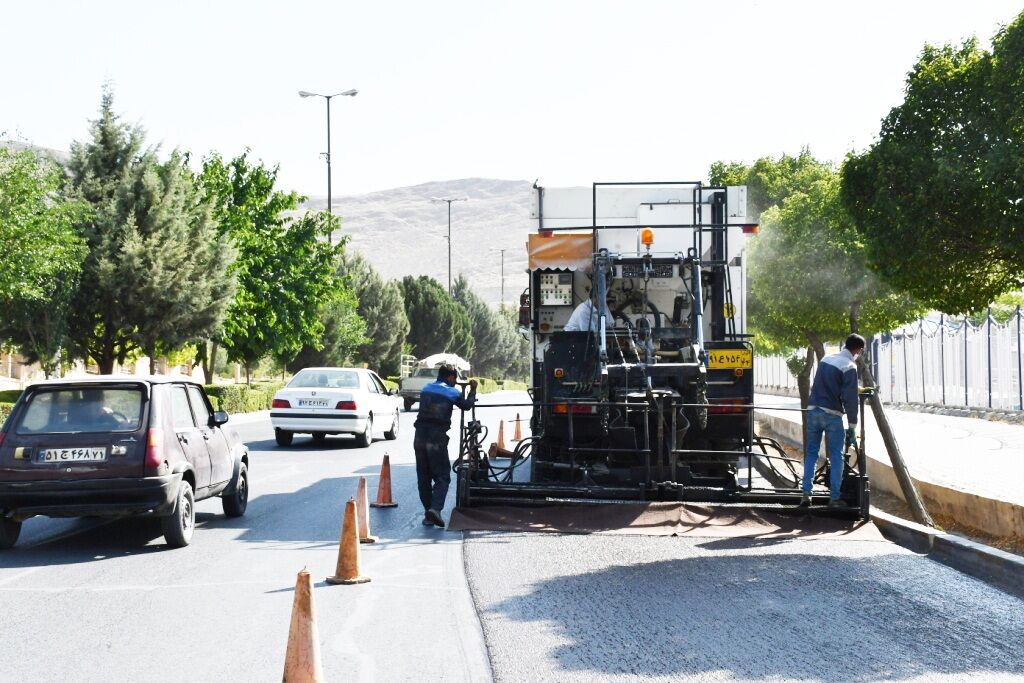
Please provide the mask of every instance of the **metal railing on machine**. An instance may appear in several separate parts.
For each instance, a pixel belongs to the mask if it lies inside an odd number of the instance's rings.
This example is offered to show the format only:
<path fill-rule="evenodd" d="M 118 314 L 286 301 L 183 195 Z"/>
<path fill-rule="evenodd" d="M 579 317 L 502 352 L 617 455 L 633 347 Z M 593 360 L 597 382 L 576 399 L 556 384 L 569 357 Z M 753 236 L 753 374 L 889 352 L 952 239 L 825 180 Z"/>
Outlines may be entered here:
<path fill-rule="evenodd" d="M 1019 306 L 1006 320 L 998 321 L 989 309 L 984 319 L 975 324 L 968 318 L 925 318 L 894 331 L 876 336 L 872 345 L 873 368 L 881 398 L 888 403 L 914 403 L 1008 410 L 1024 410 L 1024 349 L 1022 345 L 1022 322 L 1024 316 Z M 759 390 L 793 392 L 797 389 L 796 379 L 789 371 L 782 356 L 761 356 L 756 363 L 755 387 Z"/>

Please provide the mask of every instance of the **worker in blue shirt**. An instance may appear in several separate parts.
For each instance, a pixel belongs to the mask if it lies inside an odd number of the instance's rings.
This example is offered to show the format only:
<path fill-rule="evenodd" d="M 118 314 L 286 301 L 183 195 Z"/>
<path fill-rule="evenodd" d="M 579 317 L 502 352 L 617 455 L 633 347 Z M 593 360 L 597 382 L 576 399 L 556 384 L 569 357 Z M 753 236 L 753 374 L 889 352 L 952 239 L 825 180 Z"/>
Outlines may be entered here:
<path fill-rule="evenodd" d="M 477 381 L 470 380 L 470 393 L 464 398 L 455 385 L 458 377 L 456 369 L 450 365 L 442 365 L 438 371 L 437 380 L 423 388 L 420 395 L 418 416 L 415 422 L 414 448 L 416 461 L 419 496 L 425 512 L 423 522 L 424 526 L 444 527 L 445 523 L 440 513 L 444 506 L 451 478 L 451 468 L 448 452 L 449 439 L 447 433 L 450 428 L 453 409 L 456 405 L 463 410 L 470 409 L 475 404 Z"/>
<path fill-rule="evenodd" d="M 840 500 L 840 492 L 845 465 L 843 448 L 844 434 L 842 417 L 845 411 L 848 425 L 845 434 L 847 446 L 853 442 L 858 418 L 858 381 L 857 358 L 864 352 L 865 339 L 857 334 L 850 334 L 840 352 L 826 356 L 819 363 L 810 394 L 806 422 L 804 471 L 800 507 L 810 506 L 813 479 L 823 433 L 825 438 L 830 459 L 830 507 L 844 507 L 844 502 Z"/>

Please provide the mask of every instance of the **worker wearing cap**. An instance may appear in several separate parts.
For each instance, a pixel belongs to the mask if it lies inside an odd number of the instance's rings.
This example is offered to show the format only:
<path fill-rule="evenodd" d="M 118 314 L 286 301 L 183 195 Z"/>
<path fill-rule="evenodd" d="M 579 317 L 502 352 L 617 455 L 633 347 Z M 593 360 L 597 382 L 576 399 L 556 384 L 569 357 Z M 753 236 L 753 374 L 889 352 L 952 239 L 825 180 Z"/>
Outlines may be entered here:
<path fill-rule="evenodd" d="M 811 390 L 806 418 L 806 434 L 801 506 L 810 506 L 814 474 L 823 433 L 826 440 L 828 453 L 830 457 L 830 507 L 843 507 L 844 503 L 839 499 L 845 463 L 843 448 L 844 434 L 842 417 L 845 411 L 848 426 L 845 433 L 847 445 L 853 442 L 858 418 L 858 383 L 857 358 L 862 354 L 865 347 L 865 339 L 856 333 L 847 337 L 843 348 L 837 353 L 826 356 L 820 361 Z"/>
<path fill-rule="evenodd" d="M 440 513 L 446 499 L 451 477 L 451 467 L 448 454 L 449 432 L 454 406 L 464 410 L 470 409 L 475 404 L 477 381 L 470 379 L 470 393 L 464 398 L 455 385 L 458 377 L 456 367 L 446 364 L 439 366 L 437 380 L 423 388 L 420 395 L 419 410 L 415 425 L 414 448 L 416 460 L 418 487 L 421 502 L 424 508 L 423 526 L 445 527 L 445 523 Z"/>

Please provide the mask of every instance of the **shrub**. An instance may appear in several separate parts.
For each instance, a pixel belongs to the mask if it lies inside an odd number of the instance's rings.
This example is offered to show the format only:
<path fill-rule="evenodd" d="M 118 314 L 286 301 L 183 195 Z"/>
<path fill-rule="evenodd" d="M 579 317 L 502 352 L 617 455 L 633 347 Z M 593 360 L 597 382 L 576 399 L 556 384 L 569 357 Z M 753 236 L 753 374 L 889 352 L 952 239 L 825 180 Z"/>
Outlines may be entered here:
<path fill-rule="evenodd" d="M 13 408 L 14 404 L 7 402 L 0 402 L 0 426 L 4 423 L 10 414 Z"/>
<path fill-rule="evenodd" d="M 16 402 L 21 395 L 22 391 L 18 389 L 14 389 L 12 390 L 0 390 L 0 403 L 7 403 L 12 404 Z"/>
<path fill-rule="evenodd" d="M 261 389 L 241 384 L 232 385 L 209 385 L 205 387 L 207 393 L 211 398 L 217 398 L 218 410 L 223 410 L 229 413 L 239 413 L 254 412 L 269 409 L 274 392 L 268 392 Z"/>

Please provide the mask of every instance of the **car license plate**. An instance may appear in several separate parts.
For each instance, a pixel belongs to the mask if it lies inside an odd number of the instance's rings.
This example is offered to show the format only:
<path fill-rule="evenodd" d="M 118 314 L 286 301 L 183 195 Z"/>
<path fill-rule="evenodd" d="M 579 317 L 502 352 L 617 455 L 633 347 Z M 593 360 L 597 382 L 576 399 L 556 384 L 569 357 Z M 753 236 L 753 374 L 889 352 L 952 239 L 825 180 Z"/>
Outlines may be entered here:
<path fill-rule="evenodd" d="M 312 398 L 308 399 L 298 399 L 298 407 L 323 408 L 328 407 L 329 403 L 328 399 L 323 399 Z"/>
<path fill-rule="evenodd" d="M 37 456 L 37 461 L 42 463 L 65 462 L 85 462 L 106 461 L 106 449 L 102 447 L 90 448 L 42 449 Z"/>
<path fill-rule="evenodd" d="M 711 369 L 751 369 L 753 365 L 752 352 L 750 349 L 710 349 L 708 352 L 708 367 Z"/>

